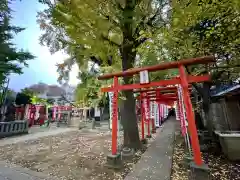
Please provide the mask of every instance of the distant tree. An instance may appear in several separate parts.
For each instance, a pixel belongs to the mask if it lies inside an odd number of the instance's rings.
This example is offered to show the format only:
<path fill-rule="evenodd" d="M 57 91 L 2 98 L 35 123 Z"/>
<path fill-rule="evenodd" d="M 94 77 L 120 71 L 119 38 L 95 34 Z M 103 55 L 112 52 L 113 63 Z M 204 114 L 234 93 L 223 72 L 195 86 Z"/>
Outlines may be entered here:
<path fill-rule="evenodd" d="M 39 98 L 39 97 L 35 95 L 31 97 L 31 103 L 34 104 L 39 104 L 46 105 L 47 104 L 47 100 L 43 98 Z"/>
<path fill-rule="evenodd" d="M 21 90 L 21 92 L 16 95 L 16 99 L 15 103 L 18 105 L 25 104 L 23 105 L 30 104 L 32 103 L 32 100 L 31 100 L 34 95 L 35 95 L 33 91 L 32 90 L 28 88 L 25 88 Z"/>
<path fill-rule="evenodd" d="M 16 97 L 16 93 L 17 94 L 14 90 L 8 89 L 6 93 L 6 103 L 8 104 L 15 101 Z"/>
<path fill-rule="evenodd" d="M 10 2 L 11 4 L 11 0 L 1 0 L 0 3 L 0 86 L 5 83 L 5 81 L 7 77 L 10 73 L 14 73 L 21 74 L 23 66 L 28 66 L 27 61 L 27 60 L 34 59 L 34 57 L 31 53 L 21 50 L 17 50 L 15 46 L 12 42 L 14 35 L 24 30 L 24 28 L 21 28 L 10 24 L 11 16 L 11 10 L 9 7 Z"/>
<path fill-rule="evenodd" d="M 16 97 L 15 103 L 17 104 L 15 105 L 21 105 L 24 104 L 22 105 L 31 104 L 32 103 L 31 98 L 31 96 L 23 93 L 18 93 Z"/>
<path fill-rule="evenodd" d="M 28 88 L 25 88 L 21 90 L 21 93 L 31 96 L 34 96 L 35 95 L 34 91 Z"/>
<path fill-rule="evenodd" d="M 55 100 L 52 98 L 48 98 L 47 101 L 47 103 L 52 105 L 53 103 L 54 105 Z"/>

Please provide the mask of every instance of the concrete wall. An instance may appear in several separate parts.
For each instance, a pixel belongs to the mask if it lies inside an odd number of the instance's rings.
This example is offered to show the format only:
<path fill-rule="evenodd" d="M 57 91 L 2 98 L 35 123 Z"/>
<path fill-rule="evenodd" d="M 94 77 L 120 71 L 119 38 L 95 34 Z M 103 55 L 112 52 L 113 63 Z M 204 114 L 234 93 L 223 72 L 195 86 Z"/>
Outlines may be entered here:
<path fill-rule="evenodd" d="M 227 120 L 225 116 L 224 111 L 223 102 L 218 102 L 216 103 L 212 103 L 210 106 L 210 111 L 209 115 L 212 120 L 212 122 L 214 130 L 222 131 L 227 130 L 229 130 Z"/>
<path fill-rule="evenodd" d="M 209 113 L 209 117 L 212 122 L 212 123 L 214 130 L 223 131 L 233 130 L 234 131 L 239 131 L 240 129 L 240 123 L 239 119 L 240 115 L 240 109 L 238 103 L 238 101 L 232 100 L 225 101 L 227 100 L 223 99 L 222 99 L 217 102 L 211 104 L 210 107 Z"/>
<path fill-rule="evenodd" d="M 238 101 L 230 100 L 228 101 L 226 101 L 226 116 L 227 116 L 230 129 L 230 130 L 239 131 L 240 129 L 240 119 L 239 121 L 240 113 L 240 109 L 238 103 Z"/>

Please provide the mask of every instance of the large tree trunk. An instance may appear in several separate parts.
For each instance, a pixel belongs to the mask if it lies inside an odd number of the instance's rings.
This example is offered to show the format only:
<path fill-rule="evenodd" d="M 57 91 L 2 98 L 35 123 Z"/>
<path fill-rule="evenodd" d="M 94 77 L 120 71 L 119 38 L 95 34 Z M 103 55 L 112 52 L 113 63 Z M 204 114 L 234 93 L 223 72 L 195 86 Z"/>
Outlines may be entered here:
<path fill-rule="evenodd" d="M 213 122 L 211 118 L 209 116 L 209 110 L 211 101 L 210 100 L 210 86 L 209 82 L 204 82 L 203 85 L 202 91 L 203 107 L 204 114 L 206 119 L 204 120 L 206 120 L 207 128 L 209 132 L 210 135 L 212 135 L 213 131 Z"/>
<path fill-rule="evenodd" d="M 124 131 L 124 146 L 131 147 L 129 148 L 139 149 L 141 146 L 139 135 L 138 128 L 137 120 L 135 112 L 135 102 L 132 91 L 125 91 L 124 94 L 126 98 L 126 100 L 123 100 L 123 104 L 122 119 L 121 118 L 122 122 L 121 121 Z"/>
<path fill-rule="evenodd" d="M 124 10 L 123 8 L 122 15 L 123 19 L 122 20 L 122 24 L 123 26 L 121 27 L 123 34 L 123 41 L 122 45 L 119 50 L 120 50 L 122 61 L 122 67 L 123 71 L 130 69 L 134 67 L 134 65 L 136 54 L 135 46 L 136 40 L 133 36 L 133 23 L 134 19 L 133 17 L 136 4 L 136 0 L 126 0 Z M 123 100 L 122 123 L 124 131 L 124 145 L 135 149 L 139 149 L 141 146 L 141 144 L 139 136 L 137 119 L 135 111 L 135 101 L 132 90 L 128 91 L 124 91 L 123 94 L 125 96 L 125 100 Z M 130 84 L 134 81 L 132 77 L 125 77 L 123 78 L 124 84 Z"/>
<path fill-rule="evenodd" d="M 124 132 L 124 146 L 130 147 L 135 149 L 139 149 L 141 146 L 139 135 L 137 119 L 135 109 L 135 101 L 132 89 L 128 91 L 123 91 L 124 98 L 123 103 L 123 107 L 121 116 L 122 118 L 122 124 Z M 127 48 L 125 48 L 121 49 L 122 61 L 122 67 L 123 71 L 128 69 L 133 68 L 133 64 L 137 53 L 132 51 L 133 47 Z M 124 84 L 129 84 L 133 83 L 133 78 L 131 77 L 125 77 L 123 78 Z"/>

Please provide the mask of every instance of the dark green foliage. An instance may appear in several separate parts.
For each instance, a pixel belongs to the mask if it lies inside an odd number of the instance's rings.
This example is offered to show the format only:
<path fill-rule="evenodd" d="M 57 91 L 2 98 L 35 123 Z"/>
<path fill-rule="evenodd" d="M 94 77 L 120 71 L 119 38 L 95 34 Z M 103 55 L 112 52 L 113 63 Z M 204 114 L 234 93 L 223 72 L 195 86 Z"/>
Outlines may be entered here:
<path fill-rule="evenodd" d="M 18 50 L 12 42 L 14 35 L 24 30 L 25 29 L 17 26 L 15 26 L 10 24 L 11 16 L 11 9 L 9 8 L 9 4 L 10 2 L 6 0 L 1 0 L 0 3 L 0 86 L 3 84 L 6 79 L 6 78 L 10 73 L 14 73 L 21 74 L 23 66 L 27 66 L 27 60 L 34 59 L 34 56 L 30 53 L 22 50 Z"/>
<path fill-rule="evenodd" d="M 31 104 L 31 96 L 24 93 L 18 93 L 16 97 L 15 103 L 17 104 L 15 105 L 21 105 L 24 104 L 22 105 Z"/>

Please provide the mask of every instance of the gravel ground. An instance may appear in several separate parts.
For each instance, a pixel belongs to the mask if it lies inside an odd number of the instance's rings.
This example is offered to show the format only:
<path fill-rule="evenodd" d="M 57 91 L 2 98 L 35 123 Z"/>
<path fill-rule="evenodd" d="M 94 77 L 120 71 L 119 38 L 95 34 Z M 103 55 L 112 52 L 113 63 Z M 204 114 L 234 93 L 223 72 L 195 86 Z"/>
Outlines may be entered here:
<path fill-rule="evenodd" d="M 132 170 L 132 166 L 140 159 L 141 155 L 146 149 L 147 147 L 143 148 L 142 150 L 137 152 L 132 160 L 124 163 L 124 167 L 117 171 L 109 169 L 104 166 L 107 154 L 109 154 L 111 150 L 111 133 L 81 133 L 79 130 L 66 133 L 40 138 L 36 140 L 31 140 L 1 147 L 0 150 L 0 159 L 24 167 L 56 177 L 61 180 L 91 180 L 89 179 L 103 180 L 107 179 L 112 180 L 123 180 L 126 174 Z M 155 136 L 154 135 L 150 142 L 154 140 Z"/>
<path fill-rule="evenodd" d="M 240 180 L 240 163 L 238 162 L 230 162 L 221 152 L 217 152 L 216 149 L 211 149 L 207 152 L 202 154 L 205 162 L 209 166 L 210 170 L 211 178 L 213 180 Z M 188 177 L 189 169 L 187 168 L 183 165 L 184 149 L 184 141 L 180 134 L 179 133 L 176 137 L 174 152 L 173 161 L 172 175 L 171 178 L 173 180 L 188 180 Z"/>

